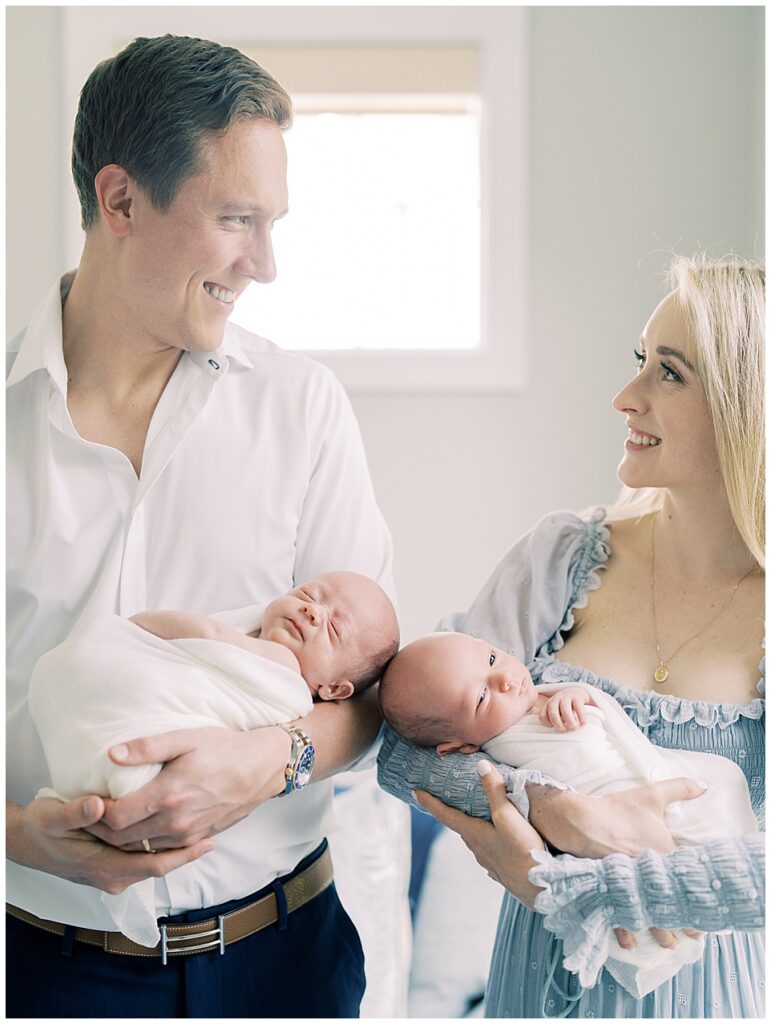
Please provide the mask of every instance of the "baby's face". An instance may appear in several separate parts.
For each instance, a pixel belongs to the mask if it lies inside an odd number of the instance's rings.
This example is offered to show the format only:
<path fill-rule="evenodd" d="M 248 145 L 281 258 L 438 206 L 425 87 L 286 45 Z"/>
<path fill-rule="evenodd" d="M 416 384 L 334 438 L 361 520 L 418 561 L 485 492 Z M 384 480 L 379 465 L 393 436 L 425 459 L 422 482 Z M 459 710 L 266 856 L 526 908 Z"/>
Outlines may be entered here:
<path fill-rule="evenodd" d="M 313 694 L 323 696 L 348 696 L 352 690 L 331 694 L 327 688 L 319 695 L 319 690 L 349 678 L 365 660 L 379 650 L 393 619 L 393 609 L 384 593 L 372 580 L 355 573 L 342 571 L 324 574 L 293 589 L 267 606 L 262 621 L 261 638 L 281 643 L 293 652 L 299 663 L 302 674 Z"/>
<path fill-rule="evenodd" d="M 436 634 L 422 640 L 420 686 L 414 687 L 424 710 L 436 709 L 449 727 L 445 742 L 437 746 L 438 753 L 446 753 L 456 749 L 468 754 L 516 722 L 531 710 L 538 695 L 527 668 L 520 660 L 482 640 L 464 634 Z"/>

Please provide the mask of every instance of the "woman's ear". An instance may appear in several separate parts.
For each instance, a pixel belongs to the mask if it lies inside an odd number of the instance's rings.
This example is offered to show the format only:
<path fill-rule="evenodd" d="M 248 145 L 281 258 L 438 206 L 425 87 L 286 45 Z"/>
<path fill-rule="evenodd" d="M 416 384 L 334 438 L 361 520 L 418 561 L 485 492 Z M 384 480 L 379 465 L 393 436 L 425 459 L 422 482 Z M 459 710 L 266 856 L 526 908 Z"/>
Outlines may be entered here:
<path fill-rule="evenodd" d="M 443 756 L 449 753 L 456 752 L 467 754 L 475 753 L 481 748 L 477 745 L 466 743 L 462 744 L 456 741 L 450 741 L 441 743 L 436 746 L 436 752 L 439 756 Z"/>
<path fill-rule="evenodd" d="M 110 232 L 117 237 L 126 237 L 132 233 L 131 213 L 132 193 L 136 186 L 133 177 L 123 168 L 115 164 L 110 164 L 100 169 L 94 180 L 95 191 L 103 221 Z"/>
<path fill-rule="evenodd" d="M 317 694 L 320 699 L 325 700 L 336 700 L 349 698 L 354 692 L 354 685 L 348 680 L 339 680 L 335 682 L 327 684 L 322 684 L 318 689 Z"/>

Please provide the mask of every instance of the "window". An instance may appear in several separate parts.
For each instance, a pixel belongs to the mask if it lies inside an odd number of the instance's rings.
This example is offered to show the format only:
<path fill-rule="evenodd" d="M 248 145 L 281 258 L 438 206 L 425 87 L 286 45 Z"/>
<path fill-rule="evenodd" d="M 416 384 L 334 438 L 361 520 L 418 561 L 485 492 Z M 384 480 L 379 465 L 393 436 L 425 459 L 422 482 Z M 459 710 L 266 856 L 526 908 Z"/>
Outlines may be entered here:
<path fill-rule="evenodd" d="M 270 286 L 252 285 L 238 302 L 233 320 L 287 348 L 299 348 L 329 364 L 352 392 L 511 390 L 524 385 L 525 282 L 523 10 L 514 8 L 432 7 L 243 7 L 225 24 L 216 8 L 102 8 L 98 20 L 89 8 L 62 8 L 65 31 L 65 101 L 74 113 L 80 86 L 92 67 L 135 35 L 171 32 L 200 35 L 239 47 L 272 72 L 294 97 L 296 123 L 287 136 L 291 214 L 274 229 L 279 279 Z M 75 250 L 77 207 L 68 215 L 68 248 Z"/>

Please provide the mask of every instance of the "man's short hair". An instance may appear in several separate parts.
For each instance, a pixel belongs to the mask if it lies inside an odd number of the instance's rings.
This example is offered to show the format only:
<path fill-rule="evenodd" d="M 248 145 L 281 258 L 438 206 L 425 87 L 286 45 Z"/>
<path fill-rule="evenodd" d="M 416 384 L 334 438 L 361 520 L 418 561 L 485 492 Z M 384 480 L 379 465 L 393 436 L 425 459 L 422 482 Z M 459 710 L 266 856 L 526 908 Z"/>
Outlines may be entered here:
<path fill-rule="evenodd" d="M 284 129 L 291 125 L 292 111 L 291 99 L 282 87 L 254 61 L 236 49 L 206 40 L 183 36 L 166 35 L 154 38 L 137 38 L 114 57 L 100 63 L 90 75 L 81 92 L 73 137 L 72 172 L 80 201 L 82 227 L 87 231 L 97 219 L 98 208 L 94 180 L 101 167 L 116 163 L 131 173 L 159 210 L 168 209 L 185 179 L 201 169 L 202 143 L 209 132 L 223 132 L 237 119 L 265 119 Z"/>

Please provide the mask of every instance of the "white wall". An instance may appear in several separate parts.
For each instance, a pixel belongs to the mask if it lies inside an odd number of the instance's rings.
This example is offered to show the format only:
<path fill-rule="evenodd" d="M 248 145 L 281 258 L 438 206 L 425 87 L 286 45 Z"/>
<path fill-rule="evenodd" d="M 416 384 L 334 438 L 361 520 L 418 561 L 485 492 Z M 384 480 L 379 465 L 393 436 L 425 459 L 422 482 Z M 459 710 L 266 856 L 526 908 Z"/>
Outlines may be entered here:
<path fill-rule="evenodd" d="M 742 7 L 540 7 L 529 10 L 529 161 L 530 386 L 526 394 L 497 397 L 358 397 L 354 399 L 380 501 L 395 537 L 404 639 L 431 629 L 443 612 L 466 606 L 506 547 L 540 515 L 557 506 L 578 508 L 613 497 L 624 430 L 609 400 L 633 369 L 632 349 L 647 316 L 663 292 L 660 275 L 668 249 L 688 252 L 700 247 L 760 255 L 763 247 L 763 9 Z M 11 332 L 23 324 L 62 266 L 64 245 L 60 200 L 68 131 L 60 114 L 58 33 L 61 13 L 55 8 L 15 8 L 7 10 L 8 80 L 8 325 Z M 140 7 L 128 35 L 142 33 Z"/>

